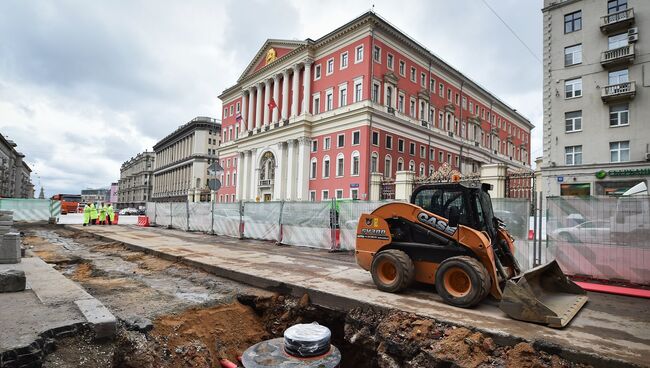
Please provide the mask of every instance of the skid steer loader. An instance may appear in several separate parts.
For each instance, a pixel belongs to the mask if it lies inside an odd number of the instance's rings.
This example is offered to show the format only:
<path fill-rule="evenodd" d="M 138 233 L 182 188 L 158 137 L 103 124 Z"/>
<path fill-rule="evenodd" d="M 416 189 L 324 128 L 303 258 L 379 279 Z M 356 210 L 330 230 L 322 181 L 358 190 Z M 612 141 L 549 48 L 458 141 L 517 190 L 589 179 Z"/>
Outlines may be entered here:
<path fill-rule="evenodd" d="M 494 216 L 489 193 L 491 185 L 475 182 L 458 182 L 421 185 L 413 192 L 410 203 L 393 202 L 379 207 L 370 214 L 361 214 L 356 233 L 356 260 L 361 267 L 371 272 L 372 278 L 379 290 L 390 292 L 398 292 L 406 288 L 414 281 L 434 285 L 438 293 L 446 303 L 465 308 L 473 307 L 490 294 L 500 302 L 500 308 L 512 318 L 543 324 L 557 328 L 563 327 L 571 320 L 587 301 L 586 292 L 567 278 L 555 261 L 523 273 L 514 256 L 514 240 L 507 231 L 503 222 Z"/>

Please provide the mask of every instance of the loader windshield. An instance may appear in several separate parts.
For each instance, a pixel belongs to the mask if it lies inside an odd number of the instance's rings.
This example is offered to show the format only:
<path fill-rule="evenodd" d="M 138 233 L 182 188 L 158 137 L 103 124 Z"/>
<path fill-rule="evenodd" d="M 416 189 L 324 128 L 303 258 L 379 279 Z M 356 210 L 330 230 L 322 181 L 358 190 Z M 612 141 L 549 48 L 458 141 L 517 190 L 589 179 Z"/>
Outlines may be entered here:
<path fill-rule="evenodd" d="M 493 240 L 496 240 L 496 229 L 494 223 L 494 215 L 491 202 L 491 198 L 487 192 L 482 190 L 478 190 L 475 195 L 475 203 L 476 207 L 477 219 L 479 229 L 487 232 Z"/>

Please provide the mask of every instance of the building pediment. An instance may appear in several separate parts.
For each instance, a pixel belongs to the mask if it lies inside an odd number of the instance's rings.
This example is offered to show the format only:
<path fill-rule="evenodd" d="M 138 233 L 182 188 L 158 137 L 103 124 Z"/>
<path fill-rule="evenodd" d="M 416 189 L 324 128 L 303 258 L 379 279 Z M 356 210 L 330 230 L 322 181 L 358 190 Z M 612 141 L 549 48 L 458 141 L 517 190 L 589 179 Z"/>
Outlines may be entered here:
<path fill-rule="evenodd" d="M 388 71 L 388 72 L 384 74 L 384 82 L 389 83 L 396 85 L 397 85 L 399 78 L 392 71 Z"/>
<path fill-rule="evenodd" d="M 239 78 L 238 82 L 266 67 L 276 62 L 286 56 L 297 50 L 307 46 L 309 42 L 305 41 L 269 39 L 268 39 L 256 54 Z"/>

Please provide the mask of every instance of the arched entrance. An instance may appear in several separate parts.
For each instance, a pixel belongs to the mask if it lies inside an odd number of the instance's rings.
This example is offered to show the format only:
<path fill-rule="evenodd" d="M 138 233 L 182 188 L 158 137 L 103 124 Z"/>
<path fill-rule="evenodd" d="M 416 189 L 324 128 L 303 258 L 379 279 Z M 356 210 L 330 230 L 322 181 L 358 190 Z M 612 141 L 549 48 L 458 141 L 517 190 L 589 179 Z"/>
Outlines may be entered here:
<path fill-rule="evenodd" d="M 260 200 L 265 201 L 270 201 L 272 197 L 274 185 L 275 173 L 275 169 L 276 163 L 274 154 L 270 151 L 266 151 L 262 156 L 260 160 L 259 167 L 259 186 Z"/>

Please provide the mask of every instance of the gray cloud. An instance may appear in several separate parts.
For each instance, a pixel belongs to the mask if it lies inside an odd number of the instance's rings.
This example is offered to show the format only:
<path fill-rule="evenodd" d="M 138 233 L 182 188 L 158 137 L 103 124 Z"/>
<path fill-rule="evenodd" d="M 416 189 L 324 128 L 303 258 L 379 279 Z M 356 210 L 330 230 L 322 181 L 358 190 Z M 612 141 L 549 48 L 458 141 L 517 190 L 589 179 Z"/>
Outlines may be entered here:
<path fill-rule="evenodd" d="M 368 10 L 368 2 L 341 0 L 326 2 L 238 0 L 181 2 L 163 1 L 134 2 L 123 0 L 104 2 L 58 1 L 54 3 L 7 0 L 0 2 L 0 132 L 9 136 L 17 142 L 50 194 L 57 192 L 74 192 L 89 186 L 105 186 L 118 178 L 120 164 L 196 115 L 220 116 L 221 107 L 217 97 L 222 90 L 232 85 L 267 38 L 315 39 Z M 379 14 L 513 106 L 541 127 L 541 66 L 479 0 L 400 2 L 377 0 L 375 9 Z M 541 57 L 541 1 L 487 0 Z M 534 134 L 533 154 L 541 153 L 541 131 L 539 127 Z"/>

